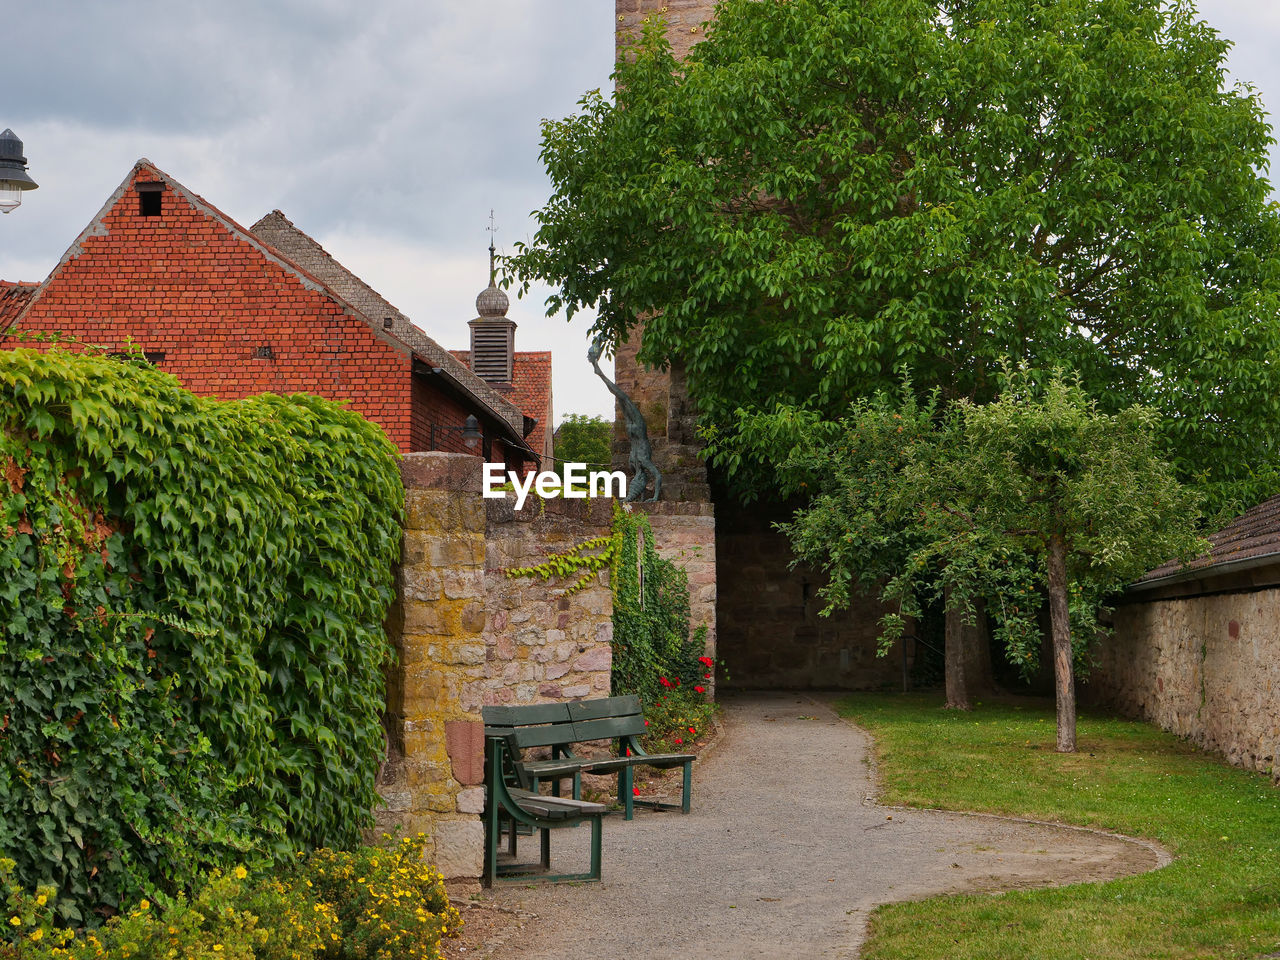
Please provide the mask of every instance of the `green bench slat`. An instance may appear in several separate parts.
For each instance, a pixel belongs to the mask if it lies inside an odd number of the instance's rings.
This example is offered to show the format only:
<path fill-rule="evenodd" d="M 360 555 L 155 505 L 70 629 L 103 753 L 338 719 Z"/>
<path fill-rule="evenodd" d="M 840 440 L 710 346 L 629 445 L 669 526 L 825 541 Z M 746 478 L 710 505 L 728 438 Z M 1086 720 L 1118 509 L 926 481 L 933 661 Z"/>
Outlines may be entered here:
<path fill-rule="evenodd" d="M 613 739 L 620 737 L 642 735 L 646 730 L 642 714 L 636 714 L 629 716 L 604 718 L 578 721 L 574 721 L 575 739 L 580 741 Z"/>
<path fill-rule="evenodd" d="M 518 789 L 510 789 L 509 793 L 512 798 L 521 808 L 534 815 L 548 819 L 565 819 L 605 813 L 607 808 L 603 804 L 566 798 L 550 797 Z"/>
<path fill-rule="evenodd" d="M 627 695 L 591 700 L 571 702 L 567 704 L 570 717 L 576 721 L 635 715 L 642 715 L 642 710 L 638 696 Z"/>
<path fill-rule="evenodd" d="M 482 707 L 482 715 L 486 725 L 503 726 L 565 722 L 572 720 L 566 703 L 554 703 L 512 706 L 495 705 Z"/>
<path fill-rule="evenodd" d="M 579 738 L 575 734 L 574 724 L 567 724 L 511 728 L 505 735 L 509 742 L 513 742 L 520 748 L 574 744 Z"/>

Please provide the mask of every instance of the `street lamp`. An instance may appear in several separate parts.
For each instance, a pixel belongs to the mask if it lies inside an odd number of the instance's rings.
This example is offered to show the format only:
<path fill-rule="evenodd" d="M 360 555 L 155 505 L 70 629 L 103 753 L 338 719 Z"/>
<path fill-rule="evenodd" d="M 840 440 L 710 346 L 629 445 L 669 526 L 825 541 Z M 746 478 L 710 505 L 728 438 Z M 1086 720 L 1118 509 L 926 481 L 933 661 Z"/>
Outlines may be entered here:
<path fill-rule="evenodd" d="M 12 130 L 6 128 L 0 135 L 0 212 L 7 214 L 18 207 L 22 201 L 21 196 L 24 191 L 35 189 L 39 186 L 26 174 L 26 158 L 22 155 L 23 143 Z"/>
<path fill-rule="evenodd" d="M 439 425 L 433 422 L 431 426 L 430 449 L 436 449 L 437 433 L 448 431 L 461 433 L 465 445 L 470 449 L 475 448 L 484 437 L 478 419 L 473 415 L 468 415 L 461 426 Z"/>

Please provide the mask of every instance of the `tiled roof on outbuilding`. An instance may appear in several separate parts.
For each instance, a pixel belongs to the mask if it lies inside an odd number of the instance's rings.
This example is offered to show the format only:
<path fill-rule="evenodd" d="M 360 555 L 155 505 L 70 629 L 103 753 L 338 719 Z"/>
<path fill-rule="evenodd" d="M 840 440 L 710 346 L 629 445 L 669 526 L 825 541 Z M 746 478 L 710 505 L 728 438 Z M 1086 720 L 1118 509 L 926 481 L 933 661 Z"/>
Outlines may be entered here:
<path fill-rule="evenodd" d="M 553 418 L 552 393 L 552 351 L 516 351 L 513 355 L 513 373 L 510 388 L 500 384 L 497 388 L 528 417 L 538 422 L 526 438 L 531 449 L 545 457 L 552 454 L 552 435 L 548 432 Z M 450 350 L 450 354 L 463 364 L 470 366 L 470 350 Z"/>
<path fill-rule="evenodd" d="M 6 329 L 19 315 L 38 287 L 38 283 L 27 283 L 0 281 L 0 330 Z"/>
<path fill-rule="evenodd" d="M 1207 538 L 1211 546 L 1210 551 L 1192 561 L 1185 567 L 1175 560 L 1154 569 L 1135 582 L 1131 588 L 1141 589 L 1176 580 L 1210 576 L 1246 562 L 1260 562 L 1267 558 L 1280 559 L 1280 494 L 1253 507 Z"/>

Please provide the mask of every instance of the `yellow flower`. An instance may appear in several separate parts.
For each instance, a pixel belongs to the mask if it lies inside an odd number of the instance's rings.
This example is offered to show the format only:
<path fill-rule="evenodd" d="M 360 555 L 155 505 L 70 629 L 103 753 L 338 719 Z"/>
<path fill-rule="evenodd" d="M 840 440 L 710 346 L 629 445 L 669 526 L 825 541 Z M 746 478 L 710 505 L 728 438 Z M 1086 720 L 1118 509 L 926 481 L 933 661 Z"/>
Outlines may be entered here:
<path fill-rule="evenodd" d="M 31 934 L 29 939 L 33 942 L 38 941 L 43 937 L 43 929 L 38 928 Z"/>
<path fill-rule="evenodd" d="M 13 926 L 20 926 L 22 922 L 18 916 L 12 916 L 9 922 Z"/>
<path fill-rule="evenodd" d="M 39 906 L 44 906 L 47 901 L 47 896 L 44 894 L 39 894 L 35 899 L 35 903 Z"/>
<path fill-rule="evenodd" d="M 138 906 L 140 910 L 145 911 L 149 909 L 150 905 L 149 901 L 145 898 L 140 901 Z"/>
<path fill-rule="evenodd" d="M 236 879 L 244 880 L 248 874 L 247 870 L 242 864 L 234 868 L 233 873 Z"/>
<path fill-rule="evenodd" d="M 223 950 L 223 944 L 214 944 L 212 949 L 216 952 L 219 952 Z"/>

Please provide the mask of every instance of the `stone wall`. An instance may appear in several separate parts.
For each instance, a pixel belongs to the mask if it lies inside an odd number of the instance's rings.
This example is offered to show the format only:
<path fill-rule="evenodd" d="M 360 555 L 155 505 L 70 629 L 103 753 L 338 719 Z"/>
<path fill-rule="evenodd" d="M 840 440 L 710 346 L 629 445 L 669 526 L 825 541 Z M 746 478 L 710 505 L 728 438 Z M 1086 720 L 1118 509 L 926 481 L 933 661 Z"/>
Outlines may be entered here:
<path fill-rule="evenodd" d="M 653 462 L 663 474 L 663 500 L 682 502 L 710 502 L 705 462 L 699 458 L 701 446 L 695 435 L 697 416 L 679 363 L 658 372 L 640 364 L 636 357 L 643 338 L 643 323 L 632 328 L 628 342 L 618 345 L 614 358 L 615 382 L 630 396 L 645 417 L 653 449 Z M 677 57 L 682 57 L 704 36 L 703 23 L 713 19 L 715 0 L 615 0 L 615 45 L 620 53 L 628 37 L 637 35 L 642 19 L 659 14 L 667 20 L 667 35 Z M 615 422 L 614 462 L 617 468 L 626 469 L 629 446 L 625 438 L 625 426 L 619 409 Z"/>
<path fill-rule="evenodd" d="M 656 503 L 642 503 L 632 506 L 647 513 L 659 556 L 675 563 L 685 570 L 689 578 L 691 631 L 706 625 L 707 630 L 704 654 L 715 659 L 717 655 L 717 597 L 716 520 L 711 503 L 671 502 L 661 501 Z M 707 684 L 714 697 L 715 678 Z"/>
<path fill-rule="evenodd" d="M 818 616 L 823 604 L 817 593 L 824 581 L 821 573 L 805 567 L 790 568 L 794 557 L 786 537 L 772 528 L 772 523 L 785 514 L 720 505 L 716 538 L 716 553 L 722 567 L 718 580 L 717 620 L 719 656 L 725 661 L 730 686 L 739 688 L 828 689 L 864 690 L 891 687 L 902 689 L 902 654 L 896 645 L 885 658 L 875 656 L 883 607 L 871 597 L 855 603 L 850 609 L 828 617 Z"/>
<path fill-rule="evenodd" d="M 1268 772 L 1279 782 L 1276 759 L 1280 751 L 1280 588 L 1128 603 L 1116 608 L 1114 637 L 1100 648 L 1099 661 L 1083 690 L 1088 701 L 1109 706 L 1127 716 L 1148 720 L 1213 752 L 1219 753 L 1236 766 Z"/>
<path fill-rule="evenodd" d="M 398 663 L 388 671 L 388 758 L 378 782 L 387 806 L 377 811 L 377 831 L 425 832 L 432 837 L 431 857 L 446 878 L 479 878 L 483 868 L 483 727 L 480 710 L 483 704 L 532 702 L 609 695 L 613 609 L 606 571 L 573 597 L 562 597 L 563 589 L 535 579 L 505 577 L 506 567 L 535 565 L 552 553 L 609 530 L 609 503 L 583 500 L 532 502 L 519 512 L 510 501 L 481 498 L 481 459 L 467 455 L 428 453 L 406 455 L 401 468 L 406 491 L 406 519 L 397 599 L 388 617 L 388 631 L 398 653 Z"/>
<path fill-rule="evenodd" d="M 609 696 L 612 658 L 612 598 L 607 570 L 599 573 L 589 586 L 565 597 L 566 584 L 552 585 L 538 578 L 506 576 L 507 568 L 538 566 L 550 555 L 610 532 L 612 502 L 608 500 L 539 500 L 531 496 L 521 511 L 514 510 L 514 499 L 486 501 L 488 521 L 484 580 L 489 614 L 484 632 L 487 668 L 482 679 L 465 691 L 469 704 L 515 704 Z"/>

